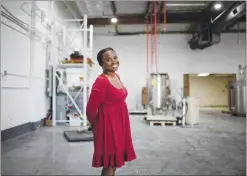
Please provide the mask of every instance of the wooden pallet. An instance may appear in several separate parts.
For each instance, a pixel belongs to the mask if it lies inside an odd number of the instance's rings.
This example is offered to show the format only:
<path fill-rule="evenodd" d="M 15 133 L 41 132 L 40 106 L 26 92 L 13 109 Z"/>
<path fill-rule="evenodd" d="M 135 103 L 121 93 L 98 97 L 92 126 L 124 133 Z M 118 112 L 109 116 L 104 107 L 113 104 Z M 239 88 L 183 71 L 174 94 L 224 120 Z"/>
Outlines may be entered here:
<path fill-rule="evenodd" d="M 165 126 L 176 126 L 176 121 L 148 121 L 149 125 L 152 126 L 156 125 Z"/>
<path fill-rule="evenodd" d="M 171 122 L 176 121 L 176 117 L 169 115 L 153 115 L 155 116 L 151 115 L 147 115 L 147 116 L 146 120 L 151 121 L 164 121 L 162 122 L 166 121 Z"/>

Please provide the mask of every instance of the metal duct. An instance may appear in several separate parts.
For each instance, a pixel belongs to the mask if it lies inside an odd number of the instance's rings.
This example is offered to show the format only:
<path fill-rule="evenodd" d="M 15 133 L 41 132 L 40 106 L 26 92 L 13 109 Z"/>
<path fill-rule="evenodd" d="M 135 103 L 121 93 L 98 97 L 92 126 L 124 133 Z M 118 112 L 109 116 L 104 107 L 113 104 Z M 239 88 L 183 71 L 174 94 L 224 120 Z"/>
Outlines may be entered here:
<path fill-rule="evenodd" d="M 223 12 L 220 16 L 216 17 L 215 21 L 213 21 L 212 25 L 212 29 L 211 27 L 213 33 L 220 33 L 224 31 L 229 26 L 234 23 L 240 18 L 244 15 L 246 14 L 246 2 L 244 1 L 240 2 L 237 2 L 231 7 Z"/>
<path fill-rule="evenodd" d="M 205 22 L 206 25 L 203 23 L 195 25 L 194 27 L 197 31 L 193 36 L 191 40 L 188 42 L 190 46 L 191 49 L 203 49 L 218 43 L 220 42 L 220 34 L 223 32 L 233 24 L 237 22 L 240 18 L 246 14 L 246 2 L 244 1 L 240 1 L 242 2 L 237 2 L 233 4 L 227 9 L 225 10 L 221 13 L 213 20 L 211 18 L 211 21 Z"/>

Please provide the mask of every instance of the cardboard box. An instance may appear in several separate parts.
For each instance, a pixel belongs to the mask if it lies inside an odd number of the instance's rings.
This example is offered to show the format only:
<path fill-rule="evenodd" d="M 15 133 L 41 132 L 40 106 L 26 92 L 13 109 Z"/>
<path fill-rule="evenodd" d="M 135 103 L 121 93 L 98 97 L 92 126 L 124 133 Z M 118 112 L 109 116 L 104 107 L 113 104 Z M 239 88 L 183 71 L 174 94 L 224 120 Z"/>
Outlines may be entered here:
<path fill-rule="evenodd" d="M 147 87 L 143 87 L 142 90 L 142 105 L 147 105 L 148 103 L 148 88 Z"/>

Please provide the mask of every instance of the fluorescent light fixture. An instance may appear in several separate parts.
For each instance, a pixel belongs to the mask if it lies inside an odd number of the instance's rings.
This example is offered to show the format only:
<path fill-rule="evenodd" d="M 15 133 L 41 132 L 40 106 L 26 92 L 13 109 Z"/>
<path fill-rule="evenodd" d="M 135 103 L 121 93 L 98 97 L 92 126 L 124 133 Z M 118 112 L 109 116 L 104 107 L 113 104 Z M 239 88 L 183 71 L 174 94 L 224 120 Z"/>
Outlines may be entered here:
<path fill-rule="evenodd" d="M 222 8 L 222 4 L 221 3 L 218 3 L 214 4 L 214 9 L 217 10 L 221 9 Z"/>
<path fill-rule="evenodd" d="M 211 75 L 208 73 L 200 73 L 196 75 L 199 77 L 205 77 Z"/>
<path fill-rule="evenodd" d="M 111 23 L 117 23 L 118 19 L 117 21 L 117 18 L 113 17 L 112 19 L 111 17 Z"/>

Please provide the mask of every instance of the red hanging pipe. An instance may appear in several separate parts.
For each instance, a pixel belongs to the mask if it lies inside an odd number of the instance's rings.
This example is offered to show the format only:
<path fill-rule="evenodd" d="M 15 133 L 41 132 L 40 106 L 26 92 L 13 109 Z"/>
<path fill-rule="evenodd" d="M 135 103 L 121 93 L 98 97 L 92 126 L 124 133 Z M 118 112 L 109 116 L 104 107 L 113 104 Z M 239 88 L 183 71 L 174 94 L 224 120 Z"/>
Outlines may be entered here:
<path fill-rule="evenodd" d="M 153 27 L 153 14 L 151 11 L 150 19 L 151 23 L 150 21 L 151 25 L 151 72 L 153 72 L 153 55 L 154 49 L 153 51 L 154 46 L 153 48 L 154 44 L 154 41 L 153 36 L 154 32 Z"/>
<path fill-rule="evenodd" d="M 154 44 L 155 58 L 154 57 L 155 63 L 156 72 L 158 72 L 157 59 L 157 1 L 155 0 L 154 3 L 154 42 L 155 40 Z"/>
<path fill-rule="evenodd" d="M 166 1 L 164 0 L 163 7 L 164 5 L 163 9 L 164 17 L 164 31 L 166 31 L 166 21 L 167 23 L 166 14 Z"/>
<path fill-rule="evenodd" d="M 146 31 L 146 71 L 148 74 L 149 70 L 149 21 L 147 18 Z"/>

